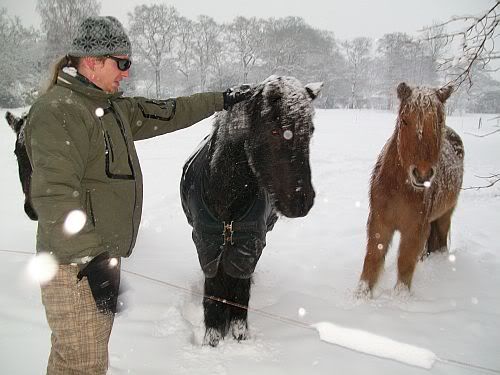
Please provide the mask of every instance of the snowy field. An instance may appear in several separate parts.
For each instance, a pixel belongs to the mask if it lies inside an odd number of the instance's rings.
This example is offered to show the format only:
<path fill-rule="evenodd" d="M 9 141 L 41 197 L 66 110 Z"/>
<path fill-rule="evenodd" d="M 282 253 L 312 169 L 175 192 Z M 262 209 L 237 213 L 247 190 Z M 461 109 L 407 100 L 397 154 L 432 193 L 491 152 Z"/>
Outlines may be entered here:
<path fill-rule="evenodd" d="M 189 129 L 136 144 L 144 171 L 145 196 L 142 226 L 133 257 L 123 261 L 126 310 L 117 317 L 110 342 L 111 374 L 239 374 L 382 374 L 387 375 L 500 373 L 500 235 L 499 231 L 500 183 L 489 189 L 462 191 L 452 223 L 451 255 L 436 255 L 417 266 L 411 295 L 404 298 L 391 295 L 396 278 L 396 238 L 388 255 L 384 273 L 372 301 L 357 301 L 352 298 L 361 270 L 365 249 L 365 225 L 368 213 L 368 184 L 371 170 L 380 149 L 392 132 L 395 122 L 395 113 L 372 111 L 318 110 L 315 117 L 316 131 L 312 143 L 311 160 L 316 201 L 309 215 L 302 219 L 280 219 L 271 234 L 255 274 L 250 307 L 257 310 L 249 313 L 251 339 L 240 344 L 228 338 L 215 349 L 199 345 L 204 332 L 201 299 L 203 280 L 188 225 L 181 209 L 178 187 L 183 162 L 210 129 L 211 121 L 207 120 Z M 28 276 L 27 265 L 35 246 L 36 224 L 28 220 L 23 211 L 23 198 L 14 154 L 14 134 L 3 119 L 5 110 L 0 110 L 0 161 L 2 169 L 0 216 L 1 229 L 0 244 L 0 374 L 19 375 L 44 373 L 50 342 L 38 285 Z M 448 117 L 447 123 L 462 136 L 466 152 L 464 187 L 482 185 L 487 182 L 475 177 L 500 172 L 500 133 L 481 139 L 471 134 L 482 134 L 498 129 L 498 120 L 489 120 L 493 115 L 466 115 L 462 117 Z M 354 350 L 322 341 L 317 331 L 306 327 L 321 322 L 358 330 L 344 338 Z M 437 360 L 430 370 L 407 364 L 421 354 L 405 351 L 406 345 L 413 345 L 442 359 L 469 363 L 472 367 Z M 388 345 L 399 354 L 403 362 L 381 358 L 365 353 L 388 352 Z M 377 340 L 386 338 L 396 341 L 380 346 Z M 335 336 L 326 341 L 342 342 Z"/>

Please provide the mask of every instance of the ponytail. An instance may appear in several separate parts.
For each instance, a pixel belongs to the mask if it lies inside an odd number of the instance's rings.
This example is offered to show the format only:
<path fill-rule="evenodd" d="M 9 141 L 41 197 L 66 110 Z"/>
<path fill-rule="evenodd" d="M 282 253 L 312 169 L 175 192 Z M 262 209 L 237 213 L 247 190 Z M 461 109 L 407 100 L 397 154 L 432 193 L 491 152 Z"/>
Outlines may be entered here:
<path fill-rule="evenodd" d="M 41 93 L 45 93 L 49 90 L 56 84 L 59 73 L 64 67 L 71 67 L 78 68 L 80 61 L 81 57 L 76 57 L 65 55 L 57 60 L 52 66 L 50 72 L 50 77 L 42 88 Z"/>

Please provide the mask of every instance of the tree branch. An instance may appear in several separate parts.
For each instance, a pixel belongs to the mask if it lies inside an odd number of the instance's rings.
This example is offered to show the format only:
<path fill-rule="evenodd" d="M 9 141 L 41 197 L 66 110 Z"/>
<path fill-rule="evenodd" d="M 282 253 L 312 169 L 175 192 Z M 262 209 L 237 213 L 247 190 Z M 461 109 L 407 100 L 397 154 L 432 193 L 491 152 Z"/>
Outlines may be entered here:
<path fill-rule="evenodd" d="M 500 181 L 500 174 L 493 174 L 489 176 L 477 176 L 476 174 L 476 177 L 484 179 L 487 179 L 489 183 L 488 185 L 480 186 L 473 186 L 461 189 L 464 190 L 478 190 L 492 187 L 493 186 Z"/>
<path fill-rule="evenodd" d="M 494 5 L 479 16 L 463 16 L 453 17 L 449 20 L 423 29 L 422 31 L 433 31 L 439 30 L 439 32 L 429 33 L 426 39 L 427 41 L 436 40 L 443 41 L 447 45 L 451 45 L 460 37 L 459 45 L 460 49 L 458 57 L 446 56 L 438 65 L 438 70 L 445 71 L 456 71 L 450 74 L 453 78 L 448 83 L 458 87 L 467 81 L 469 88 L 472 86 L 472 71 L 474 66 L 479 65 L 481 69 L 486 69 L 488 64 L 493 60 L 500 59 L 500 54 L 495 49 L 495 40 L 499 35 L 497 27 L 500 23 L 500 1 L 496 0 Z M 448 32 L 441 32 L 446 27 L 451 27 L 455 29 Z M 498 69 L 492 69 L 493 72 Z"/>

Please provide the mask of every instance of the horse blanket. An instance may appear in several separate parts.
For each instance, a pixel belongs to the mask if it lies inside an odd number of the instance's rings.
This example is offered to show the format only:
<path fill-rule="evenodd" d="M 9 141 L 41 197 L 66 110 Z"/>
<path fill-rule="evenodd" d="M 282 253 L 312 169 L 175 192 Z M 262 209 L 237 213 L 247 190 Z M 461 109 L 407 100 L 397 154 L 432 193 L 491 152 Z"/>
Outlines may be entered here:
<path fill-rule="evenodd" d="M 232 277 L 245 279 L 251 276 L 266 244 L 266 233 L 272 229 L 277 219 L 277 215 L 272 205 L 270 196 L 264 189 L 260 188 L 247 209 L 239 215 L 228 221 L 223 221 L 210 211 L 205 202 L 204 195 L 208 193 L 203 189 L 208 177 L 209 162 L 208 155 L 212 145 L 210 134 L 202 142 L 195 153 L 190 157 L 184 166 L 181 182 L 181 198 L 182 206 L 189 223 L 193 228 L 192 235 L 198 254 L 200 265 L 206 277 L 211 278 L 216 276 L 221 261 L 225 272 Z"/>

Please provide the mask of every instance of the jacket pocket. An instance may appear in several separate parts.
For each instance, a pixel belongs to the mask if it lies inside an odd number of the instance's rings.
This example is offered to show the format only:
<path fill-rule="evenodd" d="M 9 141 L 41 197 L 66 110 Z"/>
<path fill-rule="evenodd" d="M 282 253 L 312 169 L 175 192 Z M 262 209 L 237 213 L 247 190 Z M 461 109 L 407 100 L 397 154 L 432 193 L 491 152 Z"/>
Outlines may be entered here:
<path fill-rule="evenodd" d="M 115 179 L 134 180 L 134 175 L 128 149 L 126 143 L 126 141 L 121 132 L 116 129 L 109 129 L 103 128 L 103 134 L 105 149 L 105 171 L 108 178 Z"/>
<path fill-rule="evenodd" d="M 101 128 L 103 141 L 105 148 L 105 172 L 108 178 L 122 180 L 135 180 L 133 165 L 129 148 L 134 145 L 129 145 L 126 128 L 120 117 L 115 111 L 112 106 L 104 109 L 104 115 L 99 118 L 99 124 Z"/>

